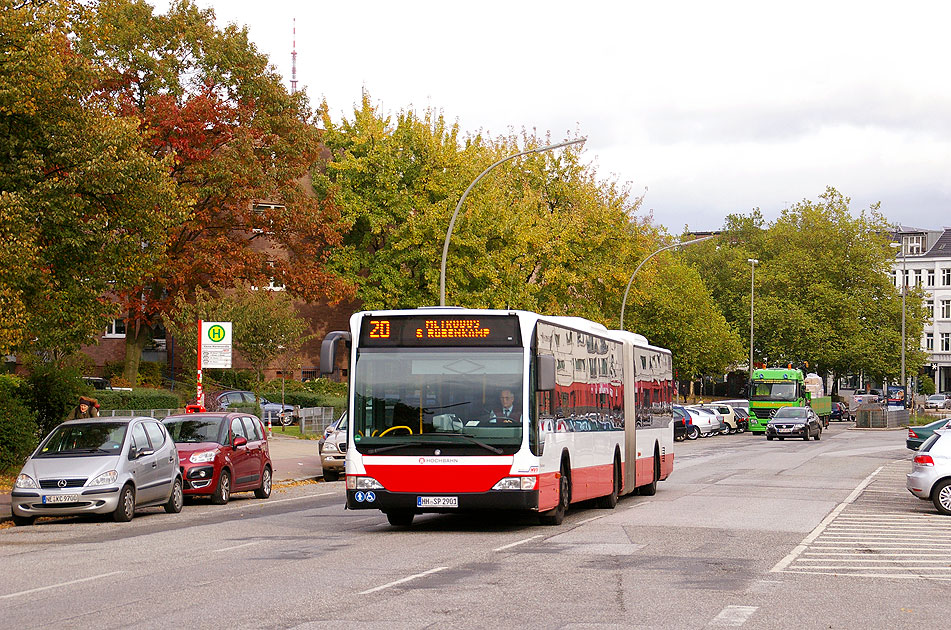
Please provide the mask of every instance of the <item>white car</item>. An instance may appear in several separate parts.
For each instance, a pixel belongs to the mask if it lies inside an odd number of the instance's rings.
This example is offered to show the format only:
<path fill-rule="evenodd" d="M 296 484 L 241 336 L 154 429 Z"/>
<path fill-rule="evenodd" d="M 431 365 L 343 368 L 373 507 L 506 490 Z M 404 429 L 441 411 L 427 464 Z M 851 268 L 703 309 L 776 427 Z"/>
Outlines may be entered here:
<path fill-rule="evenodd" d="M 938 512 L 947 515 L 951 515 L 951 430 L 945 429 L 939 429 L 923 443 L 914 458 L 913 469 L 906 479 L 906 487 L 915 496 L 924 500 L 931 500 Z"/>
<path fill-rule="evenodd" d="M 705 421 L 705 425 L 697 421 L 697 416 L 693 416 L 693 422 L 699 426 L 701 431 L 701 436 L 705 437 L 722 432 L 726 433 L 728 426 L 723 419 L 722 415 L 712 409 L 696 406 L 689 406 L 684 409 L 697 414 Z"/>
<path fill-rule="evenodd" d="M 933 394 L 926 399 L 924 406 L 927 409 L 944 409 L 951 408 L 951 398 L 946 394 Z"/>

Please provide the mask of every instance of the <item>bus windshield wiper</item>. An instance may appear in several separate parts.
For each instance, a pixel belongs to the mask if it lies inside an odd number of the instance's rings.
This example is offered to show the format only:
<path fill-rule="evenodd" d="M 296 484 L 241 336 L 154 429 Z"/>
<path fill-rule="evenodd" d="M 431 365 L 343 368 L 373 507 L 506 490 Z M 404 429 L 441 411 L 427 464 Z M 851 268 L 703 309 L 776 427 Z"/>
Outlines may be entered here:
<path fill-rule="evenodd" d="M 435 433 L 438 435 L 450 435 L 464 438 L 471 443 L 497 454 L 503 454 L 502 450 L 485 443 L 468 434 L 451 432 L 444 433 Z M 440 443 L 450 445 L 455 443 L 453 442 L 448 441 Z"/>
<path fill-rule="evenodd" d="M 367 450 L 367 454 L 374 454 L 388 451 L 411 446 L 425 446 L 426 443 L 419 441 L 411 441 L 409 442 L 403 442 L 375 448 Z"/>

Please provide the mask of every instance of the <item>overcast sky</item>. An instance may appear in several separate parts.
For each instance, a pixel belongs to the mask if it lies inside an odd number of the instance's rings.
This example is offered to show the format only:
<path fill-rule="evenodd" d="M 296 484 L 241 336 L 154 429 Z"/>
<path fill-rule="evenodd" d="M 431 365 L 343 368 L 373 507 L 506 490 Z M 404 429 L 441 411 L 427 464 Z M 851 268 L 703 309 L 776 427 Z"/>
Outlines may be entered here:
<path fill-rule="evenodd" d="M 760 208 L 767 219 L 775 219 L 784 208 L 806 198 L 814 200 L 830 185 L 851 198 L 854 212 L 879 201 L 890 222 L 927 228 L 951 227 L 951 36 L 951 2 L 780 2 L 699 1 L 629 2 L 495 1 L 384 1 L 198 0 L 199 5 L 214 8 L 220 24 L 247 25 L 251 39 L 290 82 L 293 18 L 297 25 L 297 79 L 315 103 L 326 97 L 335 119 L 351 115 L 365 88 L 383 112 L 434 107 L 465 130 L 502 134 L 528 127 L 555 140 L 581 135 L 589 137 L 583 152 L 602 178 L 629 184 L 634 195 L 646 191 L 645 206 L 656 222 L 675 232 L 720 228 L 726 214 Z M 152 0 L 162 10 L 165 0 Z"/>

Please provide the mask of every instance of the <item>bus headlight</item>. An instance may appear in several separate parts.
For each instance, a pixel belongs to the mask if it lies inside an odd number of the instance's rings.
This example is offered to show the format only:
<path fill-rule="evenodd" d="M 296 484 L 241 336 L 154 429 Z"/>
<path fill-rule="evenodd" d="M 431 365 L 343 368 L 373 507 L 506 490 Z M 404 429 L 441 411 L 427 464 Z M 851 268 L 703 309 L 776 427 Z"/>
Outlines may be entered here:
<path fill-rule="evenodd" d="M 524 476 L 520 477 L 508 477 L 504 478 L 495 484 L 492 489 L 495 490 L 535 490 L 537 483 L 537 477 L 531 476 Z"/>
<path fill-rule="evenodd" d="M 380 490 L 385 489 L 383 485 L 375 479 L 371 477 L 361 476 L 354 476 L 348 475 L 346 481 L 348 491 L 349 490 Z"/>

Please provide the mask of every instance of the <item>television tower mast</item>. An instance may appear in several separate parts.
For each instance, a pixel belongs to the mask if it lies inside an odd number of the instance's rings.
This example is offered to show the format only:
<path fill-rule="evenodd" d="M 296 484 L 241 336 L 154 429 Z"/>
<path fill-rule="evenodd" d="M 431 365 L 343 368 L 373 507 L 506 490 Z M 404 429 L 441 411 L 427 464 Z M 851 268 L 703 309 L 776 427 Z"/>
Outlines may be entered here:
<path fill-rule="evenodd" d="M 292 59 L 292 76 L 290 81 L 292 94 L 297 92 L 297 72 L 296 74 L 297 66 L 296 35 L 296 17 L 293 20 L 293 28 L 292 51 L 291 55 Z"/>

